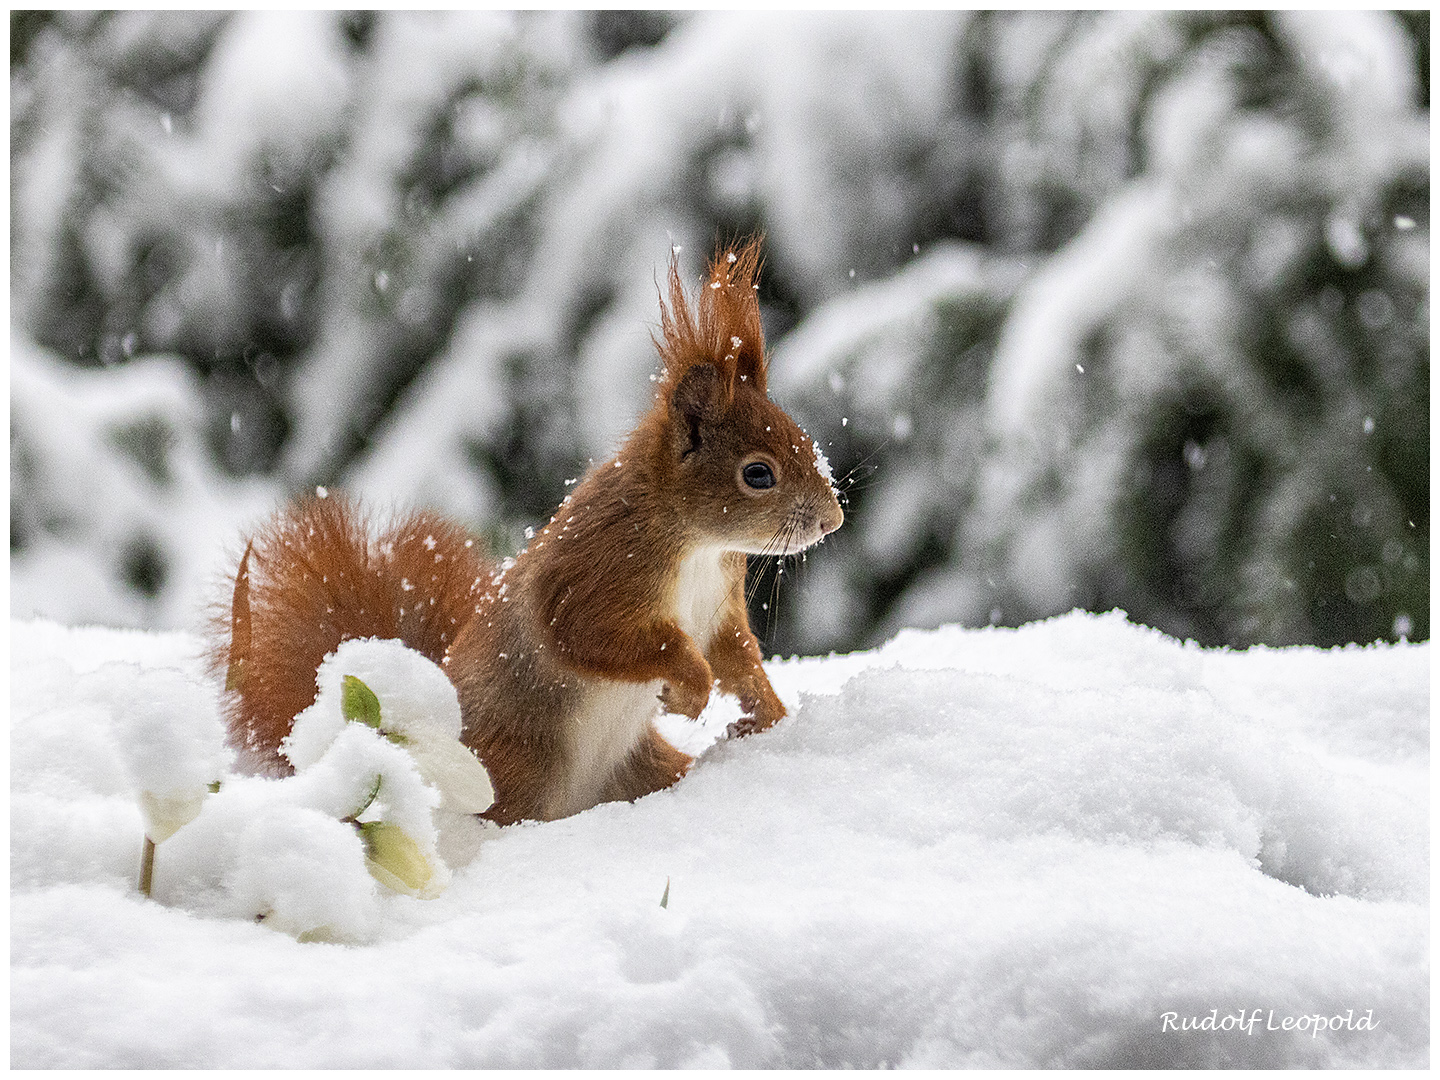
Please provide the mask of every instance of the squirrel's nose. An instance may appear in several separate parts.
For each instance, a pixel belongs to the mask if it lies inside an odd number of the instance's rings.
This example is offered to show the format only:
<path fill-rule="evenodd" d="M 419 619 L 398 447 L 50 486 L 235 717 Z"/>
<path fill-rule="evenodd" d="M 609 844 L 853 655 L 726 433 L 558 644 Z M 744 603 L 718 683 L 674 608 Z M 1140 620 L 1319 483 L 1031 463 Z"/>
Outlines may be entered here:
<path fill-rule="evenodd" d="M 844 519 L 844 513 L 837 500 L 832 496 L 831 502 L 822 515 L 820 523 L 821 536 L 827 535 L 840 527 Z"/>

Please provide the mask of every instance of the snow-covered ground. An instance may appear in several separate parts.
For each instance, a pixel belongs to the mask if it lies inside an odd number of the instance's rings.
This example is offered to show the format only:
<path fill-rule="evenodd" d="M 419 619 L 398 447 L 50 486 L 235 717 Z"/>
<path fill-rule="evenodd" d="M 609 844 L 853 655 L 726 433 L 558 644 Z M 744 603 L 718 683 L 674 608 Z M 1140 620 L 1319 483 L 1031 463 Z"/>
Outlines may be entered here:
<path fill-rule="evenodd" d="M 68 628 L 42 621 L 12 623 L 11 1062 L 14 1067 L 961 1066 L 1426 1066 L 1428 1062 L 1428 645 L 1206 652 L 1110 616 L 1072 615 L 1018 629 L 907 631 L 872 653 L 771 663 L 772 679 L 793 713 L 770 733 L 713 745 L 680 785 L 632 804 L 608 804 L 563 821 L 486 830 L 478 853 L 433 900 L 392 893 L 341 857 L 322 906 L 352 900 L 375 915 L 343 942 L 304 942 L 249 915 L 224 915 L 224 894 L 318 872 L 278 828 L 234 847 L 208 893 L 179 889 L 176 869 L 209 847 L 184 840 L 206 813 L 157 848 L 154 901 L 135 892 L 143 826 L 123 738 L 154 738 L 168 708 L 175 735 L 214 719 L 199 687 L 199 640 L 187 634 Z M 712 744 L 728 716 L 721 701 L 696 725 L 670 725 L 692 752 Z"/>

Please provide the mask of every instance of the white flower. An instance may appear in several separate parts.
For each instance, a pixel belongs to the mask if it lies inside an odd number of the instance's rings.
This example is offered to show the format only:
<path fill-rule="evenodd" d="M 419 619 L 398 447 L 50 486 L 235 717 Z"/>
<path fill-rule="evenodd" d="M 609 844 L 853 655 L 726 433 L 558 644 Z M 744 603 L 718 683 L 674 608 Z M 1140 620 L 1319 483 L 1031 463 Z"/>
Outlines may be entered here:
<path fill-rule="evenodd" d="M 210 792 L 208 786 L 197 789 L 161 795 L 147 790 L 140 793 L 139 802 L 145 821 L 145 834 L 156 844 L 164 842 L 180 829 L 198 816 L 206 797 Z"/>

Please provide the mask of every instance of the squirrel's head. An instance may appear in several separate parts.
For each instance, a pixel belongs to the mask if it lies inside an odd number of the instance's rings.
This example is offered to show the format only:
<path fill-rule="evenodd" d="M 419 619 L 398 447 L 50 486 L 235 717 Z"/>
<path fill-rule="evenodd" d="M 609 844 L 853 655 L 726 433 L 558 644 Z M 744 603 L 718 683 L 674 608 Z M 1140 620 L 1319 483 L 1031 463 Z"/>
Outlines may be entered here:
<path fill-rule="evenodd" d="M 665 368 L 651 421 L 658 426 L 665 474 L 684 503 L 686 524 L 698 542 L 756 554 L 790 554 L 806 549 L 840 526 L 843 516 L 824 455 L 803 430 L 766 396 L 766 359 L 757 292 L 760 239 L 720 250 L 694 302 L 688 302 L 673 255 L 669 272 L 669 304 L 661 303 L 661 336 L 656 342 Z"/>

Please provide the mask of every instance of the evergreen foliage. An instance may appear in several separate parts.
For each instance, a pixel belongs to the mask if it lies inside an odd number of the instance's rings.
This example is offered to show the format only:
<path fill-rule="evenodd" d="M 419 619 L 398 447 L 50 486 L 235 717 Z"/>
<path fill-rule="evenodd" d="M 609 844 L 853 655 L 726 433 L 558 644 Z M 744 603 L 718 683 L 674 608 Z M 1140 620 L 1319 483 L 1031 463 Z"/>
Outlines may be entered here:
<path fill-rule="evenodd" d="M 908 625 L 1015 623 L 1075 608 L 1109 609 L 1202 643 L 1318 643 L 1429 637 L 1428 14 L 1047 12 L 860 14 L 12 12 L 12 336 L 48 349 L 95 391 L 139 358 L 168 355 L 199 409 L 94 405 L 64 421 L 26 374 L 12 386 L 12 558 L 30 597 L 60 550 L 91 560 L 134 605 L 65 608 L 87 618 L 172 622 L 179 606 L 153 603 L 190 579 L 159 498 L 232 500 L 334 483 L 376 499 L 431 503 L 510 545 L 552 509 L 587 458 L 602 458 L 648 402 L 656 284 L 672 243 L 696 272 L 718 238 L 761 228 L 769 237 L 761 300 L 775 358 L 773 392 L 814 434 L 841 474 L 855 468 L 846 525 L 756 619 L 773 651 L 856 648 Z M 123 461 L 136 495 L 107 508 L 64 482 L 75 466 L 41 430 L 65 422 L 95 429 L 74 447 Z"/>

